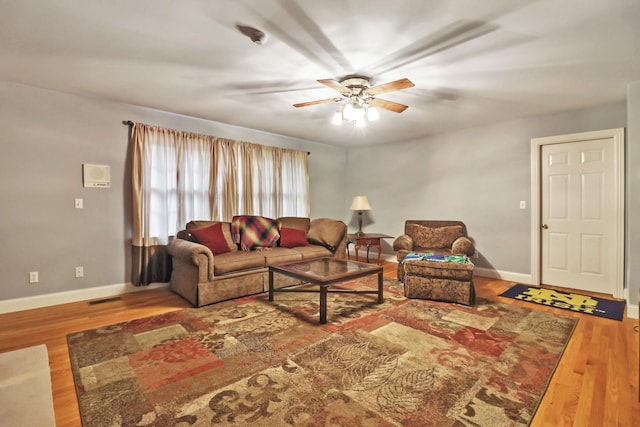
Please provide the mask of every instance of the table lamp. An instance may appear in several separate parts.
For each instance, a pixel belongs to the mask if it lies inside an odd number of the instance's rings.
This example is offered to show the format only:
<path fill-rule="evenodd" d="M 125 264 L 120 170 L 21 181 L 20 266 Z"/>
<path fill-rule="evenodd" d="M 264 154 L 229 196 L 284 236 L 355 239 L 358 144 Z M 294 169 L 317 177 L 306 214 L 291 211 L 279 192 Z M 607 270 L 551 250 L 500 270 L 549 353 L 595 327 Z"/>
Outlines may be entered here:
<path fill-rule="evenodd" d="M 350 210 L 358 211 L 358 230 L 355 235 L 361 235 L 365 233 L 362 230 L 362 217 L 363 211 L 367 210 L 371 210 L 372 208 L 366 196 L 361 195 L 359 196 L 355 196 L 351 205 Z"/>

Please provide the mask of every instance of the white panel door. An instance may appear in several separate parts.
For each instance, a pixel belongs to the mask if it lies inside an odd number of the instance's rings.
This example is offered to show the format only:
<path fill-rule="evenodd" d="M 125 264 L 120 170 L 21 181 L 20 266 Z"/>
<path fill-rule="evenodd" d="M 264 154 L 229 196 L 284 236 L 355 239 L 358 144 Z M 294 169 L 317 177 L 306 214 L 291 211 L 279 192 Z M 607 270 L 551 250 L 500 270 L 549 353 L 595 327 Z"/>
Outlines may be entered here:
<path fill-rule="evenodd" d="M 611 138 L 542 145 L 541 160 L 541 222 L 542 226 L 541 281 L 545 284 L 616 295 L 616 270 L 618 243 L 616 230 L 617 212 L 614 158 L 614 145 Z"/>

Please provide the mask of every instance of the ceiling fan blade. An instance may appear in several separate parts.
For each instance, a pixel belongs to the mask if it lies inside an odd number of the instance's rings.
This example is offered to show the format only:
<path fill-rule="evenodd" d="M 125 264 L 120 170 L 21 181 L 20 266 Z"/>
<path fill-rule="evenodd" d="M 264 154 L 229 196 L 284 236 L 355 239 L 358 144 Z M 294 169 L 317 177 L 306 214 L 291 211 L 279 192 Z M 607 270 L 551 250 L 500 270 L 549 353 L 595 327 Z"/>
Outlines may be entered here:
<path fill-rule="evenodd" d="M 334 80 L 330 79 L 323 79 L 321 80 L 316 80 L 320 83 L 326 86 L 339 92 L 343 95 L 346 96 L 351 93 L 351 89 Z"/>
<path fill-rule="evenodd" d="M 366 90 L 366 93 L 372 96 L 378 95 L 384 93 L 406 89 L 415 86 L 413 82 L 406 78 L 404 78 L 399 80 L 387 83 L 372 87 Z"/>
<path fill-rule="evenodd" d="M 321 104 L 328 103 L 337 102 L 341 99 L 339 98 L 328 98 L 330 99 L 325 99 L 321 100 L 311 101 L 300 103 L 295 104 L 292 106 L 297 107 L 302 107 Z"/>
<path fill-rule="evenodd" d="M 402 104 L 382 99 L 376 98 L 369 98 L 367 101 L 370 105 L 388 110 L 393 112 L 400 113 L 407 109 L 409 106 Z"/>

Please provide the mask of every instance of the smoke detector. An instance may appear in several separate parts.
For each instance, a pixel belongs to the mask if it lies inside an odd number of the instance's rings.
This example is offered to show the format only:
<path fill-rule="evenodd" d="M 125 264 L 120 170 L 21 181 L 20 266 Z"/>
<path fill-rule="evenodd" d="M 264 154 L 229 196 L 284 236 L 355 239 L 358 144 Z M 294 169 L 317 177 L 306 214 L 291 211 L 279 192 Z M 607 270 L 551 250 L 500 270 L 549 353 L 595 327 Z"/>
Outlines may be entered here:
<path fill-rule="evenodd" d="M 236 28 L 244 35 L 250 38 L 250 40 L 256 44 L 261 45 L 267 42 L 267 35 L 262 31 L 253 27 L 240 24 L 236 24 Z"/>

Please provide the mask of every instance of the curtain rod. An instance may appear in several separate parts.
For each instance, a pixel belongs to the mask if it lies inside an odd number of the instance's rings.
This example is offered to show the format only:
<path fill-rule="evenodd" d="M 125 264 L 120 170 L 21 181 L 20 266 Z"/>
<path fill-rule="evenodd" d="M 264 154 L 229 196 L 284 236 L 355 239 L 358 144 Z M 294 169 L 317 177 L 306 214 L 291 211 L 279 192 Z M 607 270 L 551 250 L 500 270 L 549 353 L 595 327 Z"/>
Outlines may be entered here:
<path fill-rule="evenodd" d="M 125 120 L 121 123 L 129 126 L 131 126 L 135 123 L 134 122 L 129 120 Z M 310 155 L 311 153 L 312 152 L 307 152 L 307 155 Z"/>

